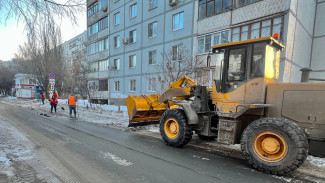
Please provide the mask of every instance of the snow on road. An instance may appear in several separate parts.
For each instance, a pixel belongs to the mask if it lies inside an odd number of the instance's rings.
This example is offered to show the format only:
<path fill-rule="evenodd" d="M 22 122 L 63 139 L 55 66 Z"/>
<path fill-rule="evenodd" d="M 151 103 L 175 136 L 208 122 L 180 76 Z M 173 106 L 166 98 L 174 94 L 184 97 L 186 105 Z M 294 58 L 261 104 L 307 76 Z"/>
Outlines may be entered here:
<path fill-rule="evenodd" d="M 11 182 L 62 182 L 54 176 L 44 165 L 40 163 L 37 157 L 34 152 L 35 144 L 30 140 L 26 136 L 23 132 L 18 129 L 12 124 L 2 116 L 0 114 L 0 179 L 0 183 Z"/>

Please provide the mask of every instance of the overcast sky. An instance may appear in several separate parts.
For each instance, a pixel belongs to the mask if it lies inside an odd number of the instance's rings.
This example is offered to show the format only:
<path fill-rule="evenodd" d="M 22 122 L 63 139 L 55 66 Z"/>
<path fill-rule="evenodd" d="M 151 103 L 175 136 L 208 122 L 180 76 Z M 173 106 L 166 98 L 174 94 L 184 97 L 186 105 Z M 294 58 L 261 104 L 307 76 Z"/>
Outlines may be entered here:
<path fill-rule="evenodd" d="M 26 33 L 24 30 L 24 26 L 20 21 L 19 25 L 15 19 L 11 19 L 5 23 L 6 22 L 3 22 L 4 17 L 3 13 L 0 12 L 1 19 L 0 26 L 0 60 L 6 61 L 11 60 L 14 56 L 18 49 L 19 45 L 21 45 L 27 40 L 26 37 Z M 80 34 L 86 30 L 86 24 L 87 20 L 86 16 L 86 12 L 81 15 L 79 15 L 78 25 L 72 25 L 72 24 L 69 20 L 65 19 L 61 21 L 57 20 L 57 21 L 60 25 L 62 37 L 62 41 L 64 42 L 74 37 L 79 34 Z"/>

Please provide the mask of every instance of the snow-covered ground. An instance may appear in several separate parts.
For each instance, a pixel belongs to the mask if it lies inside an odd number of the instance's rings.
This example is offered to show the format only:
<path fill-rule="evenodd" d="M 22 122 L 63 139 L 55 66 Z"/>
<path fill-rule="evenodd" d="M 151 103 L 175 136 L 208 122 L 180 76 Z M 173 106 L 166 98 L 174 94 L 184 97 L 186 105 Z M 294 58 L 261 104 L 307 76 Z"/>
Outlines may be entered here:
<path fill-rule="evenodd" d="M 92 104 L 84 100 L 78 101 L 77 114 L 78 112 L 77 118 L 81 120 L 99 124 L 108 125 L 114 127 L 123 128 L 124 130 L 137 131 L 144 131 L 146 132 L 141 134 L 150 134 L 155 137 L 159 137 L 159 125 L 152 125 L 140 127 L 132 128 L 127 128 L 129 121 L 126 106 L 103 105 L 97 104 Z M 59 117 L 68 118 L 69 109 L 67 104 L 67 100 L 60 99 L 59 101 L 57 114 L 50 114 L 50 106 L 48 101 L 43 105 L 40 100 L 22 100 L 12 97 L 10 98 L 8 97 L 1 101 L 12 104 L 14 104 L 26 108 L 34 109 L 47 114 L 54 117 Z M 307 174 L 313 176 L 325 178 L 325 158 L 321 158 L 310 156 L 309 155 L 306 161 L 295 173 L 297 174 L 302 173 Z M 242 158 L 241 155 L 240 145 L 239 144 L 228 146 L 209 141 L 204 142 L 204 144 L 211 147 L 212 150 L 219 149 L 215 151 L 221 151 L 227 155 L 234 156 L 238 158 Z M 3 162 L 4 165 L 9 163 L 0 153 L 0 162 Z M 194 139 L 192 145 L 195 146 L 203 142 L 201 140 L 196 143 Z M 280 178 L 289 182 L 290 182 L 291 178 Z M 23 151 L 28 155 L 29 151 Z M 63 111 L 62 106 L 64 109 Z"/>
<path fill-rule="evenodd" d="M 0 182 L 60 182 L 39 160 L 37 156 L 34 151 L 35 145 L 32 141 L 27 138 L 25 133 L 16 128 L 13 124 L 0 115 L 0 178 Z"/>

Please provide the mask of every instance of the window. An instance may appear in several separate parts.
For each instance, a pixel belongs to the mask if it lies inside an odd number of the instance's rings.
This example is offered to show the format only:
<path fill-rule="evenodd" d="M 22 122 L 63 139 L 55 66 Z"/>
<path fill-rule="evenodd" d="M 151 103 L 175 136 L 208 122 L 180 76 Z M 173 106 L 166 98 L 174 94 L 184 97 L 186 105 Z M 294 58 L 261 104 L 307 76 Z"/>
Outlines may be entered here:
<path fill-rule="evenodd" d="M 102 80 L 99 80 L 99 91 L 108 91 L 108 80 L 106 79 Z"/>
<path fill-rule="evenodd" d="M 88 27 L 88 36 L 89 36 L 98 32 L 98 22 L 96 22 L 96 23 Z"/>
<path fill-rule="evenodd" d="M 155 92 L 156 90 L 156 78 L 149 78 L 148 81 L 148 91 L 151 92 Z"/>
<path fill-rule="evenodd" d="M 100 61 L 99 64 L 99 71 L 103 71 L 108 70 L 109 62 L 108 60 L 103 60 L 105 61 Z"/>
<path fill-rule="evenodd" d="M 129 32 L 129 35 L 130 43 L 136 43 L 136 30 L 133 30 Z"/>
<path fill-rule="evenodd" d="M 119 25 L 120 23 L 120 12 L 116 12 L 118 13 L 114 14 L 114 25 Z"/>
<path fill-rule="evenodd" d="M 120 70 L 120 59 L 114 59 L 114 69 L 116 70 Z"/>
<path fill-rule="evenodd" d="M 235 4 L 235 7 L 238 8 L 251 4 L 262 0 L 234 0 Z"/>
<path fill-rule="evenodd" d="M 134 4 L 130 6 L 130 19 L 135 18 L 137 15 L 137 4 Z"/>
<path fill-rule="evenodd" d="M 150 23 L 148 26 L 148 37 L 151 38 L 157 36 L 157 22 L 152 22 L 154 23 Z"/>
<path fill-rule="evenodd" d="M 271 36 L 275 33 L 279 33 L 280 39 L 282 38 L 283 18 L 284 17 L 275 17 L 277 18 L 268 19 L 263 21 L 255 22 L 251 24 L 238 27 L 232 29 L 232 40 L 233 42 L 238 41 L 263 37 Z"/>
<path fill-rule="evenodd" d="M 108 0 L 98 0 L 98 4 L 99 10 L 106 7 L 108 4 Z"/>
<path fill-rule="evenodd" d="M 260 36 L 260 22 L 258 22 L 251 25 L 251 33 L 250 38 L 252 39 L 261 37 Z"/>
<path fill-rule="evenodd" d="M 173 15 L 173 31 L 178 30 L 183 28 L 184 14 L 184 12 L 183 12 Z"/>
<path fill-rule="evenodd" d="M 244 80 L 245 74 L 245 48 L 240 48 L 242 49 L 238 49 L 230 50 L 229 55 L 229 59 L 228 76 L 228 81 L 237 81 Z"/>
<path fill-rule="evenodd" d="M 115 81 L 114 91 L 117 92 L 121 91 L 120 90 L 120 81 Z"/>
<path fill-rule="evenodd" d="M 182 57 L 181 59 L 181 49 L 182 45 L 176 45 L 178 46 L 173 46 L 172 49 L 172 61 L 181 61 Z"/>
<path fill-rule="evenodd" d="M 136 80 L 130 80 L 129 83 L 129 91 L 131 92 L 135 92 L 136 90 Z"/>
<path fill-rule="evenodd" d="M 264 76 L 264 67 L 265 49 L 265 43 L 255 43 L 253 47 L 253 57 L 251 67 L 251 76 L 255 76 L 253 77 L 260 76 Z"/>
<path fill-rule="evenodd" d="M 87 16 L 89 17 L 94 14 L 98 12 L 98 4 L 96 1 L 95 3 L 89 6 L 87 10 Z"/>
<path fill-rule="evenodd" d="M 151 10 L 158 7 L 158 0 L 149 0 L 149 10 Z"/>
<path fill-rule="evenodd" d="M 207 35 L 198 37 L 198 54 L 208 53 L 213 45 L 217 45 L 225 43 L 227 43 L 230 41 L 230 37 L 229 30 L 225 30 L 223 31 L 215 32 Z"/>
<path fill-rule="evenodd" d="M 132 68 L 136 67 L 136 55 L 133 55 L 129 56 L 129 67 Z"/>
<path fill-rule="evenodd" d="M 93 62 L 89 64 L 89 67 L 92 72 L 94 72 L 98 71 L 98 62 Z"/>
<path fill-rule="evenodd" d="M 107 37 L 106 39 L 100 40 L 98 43 L 98 48 L 99 46 L 98 51 L 100 52 L 108 49 L 109 45 L 108 46 L 109 42 L 108 43 L 109 39 Z"/>
<path fill-rule="evenodd" d="M 98 42 L 94 42 L 96 43 L 93 43 L 87 46 L 87 53 L 89 54 L 93 54 L 98 52 Z"/>
<path fill-rule="evenodd" d="M 157 50 L 152 50 L 154 51 L 149 51 L 148 54 L 149 58 L 148 61 L 149 59 L 149 64 L 156 64 L 156 56 Z"/>
<path fill-rule="evenodd" d="M 232 0 L 200 0 L 199 3 L 199 19 L 203 19 L 217 14 L 231 10 L 232 4 Z"/>
<path fill-rule="evenodd" d="M 115 36 L 114 39 L 114 46 L 115 48 L 119 48 L 120 46 L 120 36 Z"/>
<path fill-rule="evenodd" d="M 99 30 L 97 31 L 100 31 L 107 28 L 108 26 L 108 17 L 106 17 L 98 21 L 98 28 Z"/>

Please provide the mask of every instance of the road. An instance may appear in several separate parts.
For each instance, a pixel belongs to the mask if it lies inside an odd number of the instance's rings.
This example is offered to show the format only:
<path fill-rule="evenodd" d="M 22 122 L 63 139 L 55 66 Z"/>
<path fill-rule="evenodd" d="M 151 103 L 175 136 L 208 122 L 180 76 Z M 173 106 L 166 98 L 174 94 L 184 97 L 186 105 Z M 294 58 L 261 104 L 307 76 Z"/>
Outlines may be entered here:
<path fill-rule="evenodd" d="M 0 114 L 6 118 L 18 128 L 24 131 L 38 146 L 34 149 L 45 156 L 43 163 L 53 171 L 58 180 L 65 182 L 134 182 L 200 182 L 204 183 L 215 182 L 221 183 L 228 182 L 286 182 L 285 180 L 274 176 L 256 171 L 250 168 L 243 160 L 227 157 L 191 146 L 186 146 L 183 148 L 174 148 L 168 146 L 160 139 L 125 131 L 118 129 L 65 118 L 46 117 L 39 115 L 37 111 L 0 103 Z"/>

